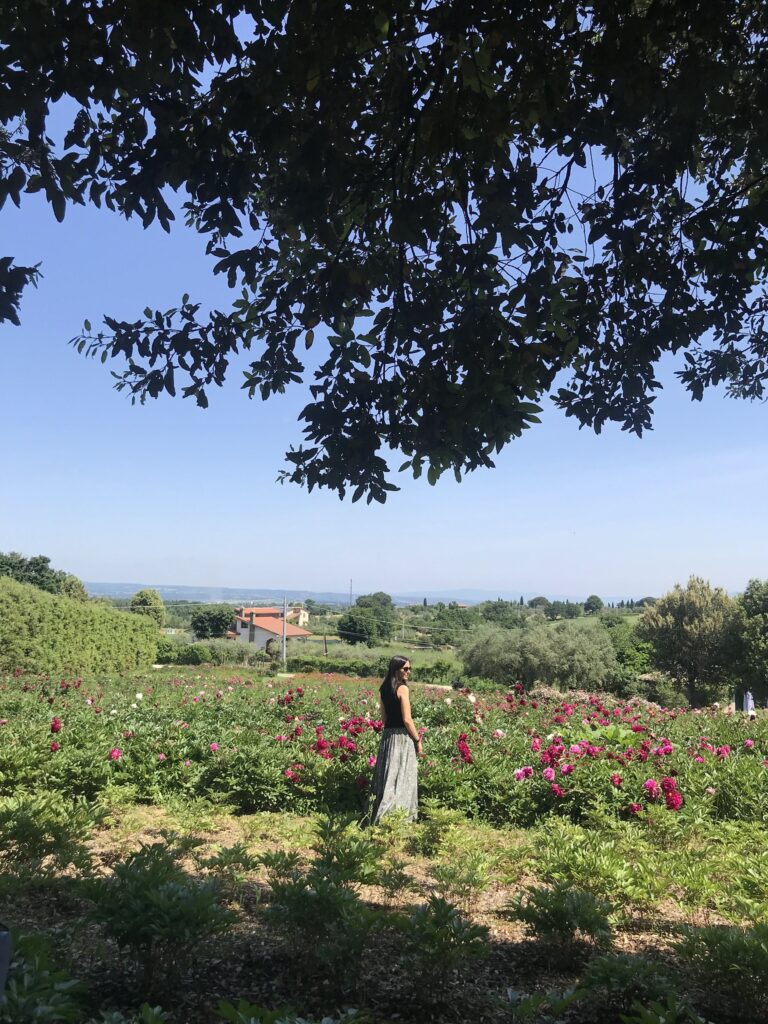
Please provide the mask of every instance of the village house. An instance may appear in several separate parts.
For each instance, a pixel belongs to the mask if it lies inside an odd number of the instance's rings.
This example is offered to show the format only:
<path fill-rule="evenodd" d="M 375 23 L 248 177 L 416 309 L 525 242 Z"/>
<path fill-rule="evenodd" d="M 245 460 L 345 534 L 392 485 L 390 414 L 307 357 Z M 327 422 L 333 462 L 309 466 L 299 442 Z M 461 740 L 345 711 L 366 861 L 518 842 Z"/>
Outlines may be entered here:
<path fill-rule="evenodd" d="M 253 644 L 262 650 L 270 639 L 281 640 L 283 635 L 283 623 L 282 610 L 268 607 L 243 607 L 235 609 L 235 619 L 234 628 L 228 635 L 242 642 Z M 285 620 L 285 636 L 290 639 L 301 639 L 311 636 L 311 633 L 290 621 L 290 611 Z"/>

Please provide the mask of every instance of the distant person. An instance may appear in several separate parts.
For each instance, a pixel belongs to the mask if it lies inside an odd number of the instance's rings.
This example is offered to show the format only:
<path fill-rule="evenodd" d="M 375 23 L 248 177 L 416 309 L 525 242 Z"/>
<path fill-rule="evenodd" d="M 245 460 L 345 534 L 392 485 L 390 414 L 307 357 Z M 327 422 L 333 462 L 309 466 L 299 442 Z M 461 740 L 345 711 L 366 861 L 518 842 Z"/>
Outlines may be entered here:
<path fill-rule="evenodd" d="M 411 670 L 410 659 L 396 655 L 390 662 L 388 672 L 379 690 L 384 722 L 372 785 L 372 802 L 371 818 L 373 823 L 377 823 L 387 814 L 396 809 L 402 809 L 406 811 L 410 820 L 416 820 L 418 811 L 417 758 L 423 754 L 421 738 L 412 720 L 408 681 Z"/>
<path fill-rule="evenodd" d="M 756 719 L 756 710 L 754 698 L 752 693 L 749 689 L 744 693 L 743 706 L 744 712 L 748 714 L 750 719 Z"/>

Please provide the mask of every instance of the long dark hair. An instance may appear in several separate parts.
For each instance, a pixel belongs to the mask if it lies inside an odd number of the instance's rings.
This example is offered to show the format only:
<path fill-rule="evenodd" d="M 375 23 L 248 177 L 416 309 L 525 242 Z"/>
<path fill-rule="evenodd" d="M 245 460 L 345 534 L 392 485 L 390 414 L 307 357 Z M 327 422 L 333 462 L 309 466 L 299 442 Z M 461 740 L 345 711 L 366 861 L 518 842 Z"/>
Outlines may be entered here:
<path fill-rule="evenodd" d="M 400 683 L 397 677 L 398 672 L 403 666 L 411 660 L 407 657 L 397 655 L 392 658 L 389 664 L 388 671 L 382 685 L 386 688 L 387 684 L 396 694 L 397 687 Z"/>

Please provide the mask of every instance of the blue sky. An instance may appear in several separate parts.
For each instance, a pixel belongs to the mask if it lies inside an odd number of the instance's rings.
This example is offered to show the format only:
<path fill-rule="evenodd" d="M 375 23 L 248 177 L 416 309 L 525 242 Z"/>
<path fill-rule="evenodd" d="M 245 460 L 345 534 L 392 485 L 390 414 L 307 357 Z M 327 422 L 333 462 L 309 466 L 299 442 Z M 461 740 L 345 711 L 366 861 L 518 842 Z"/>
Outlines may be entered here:
<path fill-rule="evenodd" d="M 658 595 L 694 573 L 736 592 L 752 577 L 768 577 L 765 510 L 768 506 L 768 408 L 712 394 L 693 404 L 672 377 L 673 363 L 664 364 L 653 432 L 640 439 L 609 427 L 599 438 L 547 406 L 541 424 L 507 447 L 494 470 L 478 471 L 459 484 L 447 477 L 434 487 L 401 475 L 402 489 L 381 508 L 275 483 L 286 448 L 302 439 L 296 417 L 307 396 L 301 389 L 263 404 L 241 392 L 237 369 L 204 411 L 183 400 L 162 399 L 137 407 L 111 388 L 110 365 L 84 359 L 65 343 L 88 316 L 95 324 L 102 313 L 135 318 L 146 305 L 170 308 L 185 291 L 205 303 L 225 307 L 230 296 L 223 282 L 214 279 L 200 239 L 180 226 L 169 236 L 101 211 L 69 208 L 61 226 L 39 196 L 32 196 L 17 211 L 8 203 L 2 212 L 6 252 L 22 263 L 42 261 L 43 281 L 24 298 L 21 328 L 0 326 L 0 550 L 48 554 L 56 566 L 94 580 L 327 590 L 365 592 L 380 589 L 395 593 L 474 588 L 578 597 Z"/>

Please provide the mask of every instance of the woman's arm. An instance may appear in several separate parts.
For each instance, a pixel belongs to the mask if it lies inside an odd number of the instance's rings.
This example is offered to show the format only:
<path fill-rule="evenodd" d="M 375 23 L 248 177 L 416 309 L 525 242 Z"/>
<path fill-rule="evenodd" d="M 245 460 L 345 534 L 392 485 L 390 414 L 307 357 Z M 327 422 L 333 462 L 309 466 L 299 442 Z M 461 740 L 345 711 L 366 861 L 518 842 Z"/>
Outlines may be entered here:
<path fill-rule="evenodd" d="M 402 716 L 405 728 L 415 744 L 417 749 L 417 754 L 422 754 L 422 741 L 412 719 L 409 694 L 409 689 L 407 685 L 403 684 L 397 688 L 397 696 L 400 701 Z"/>

